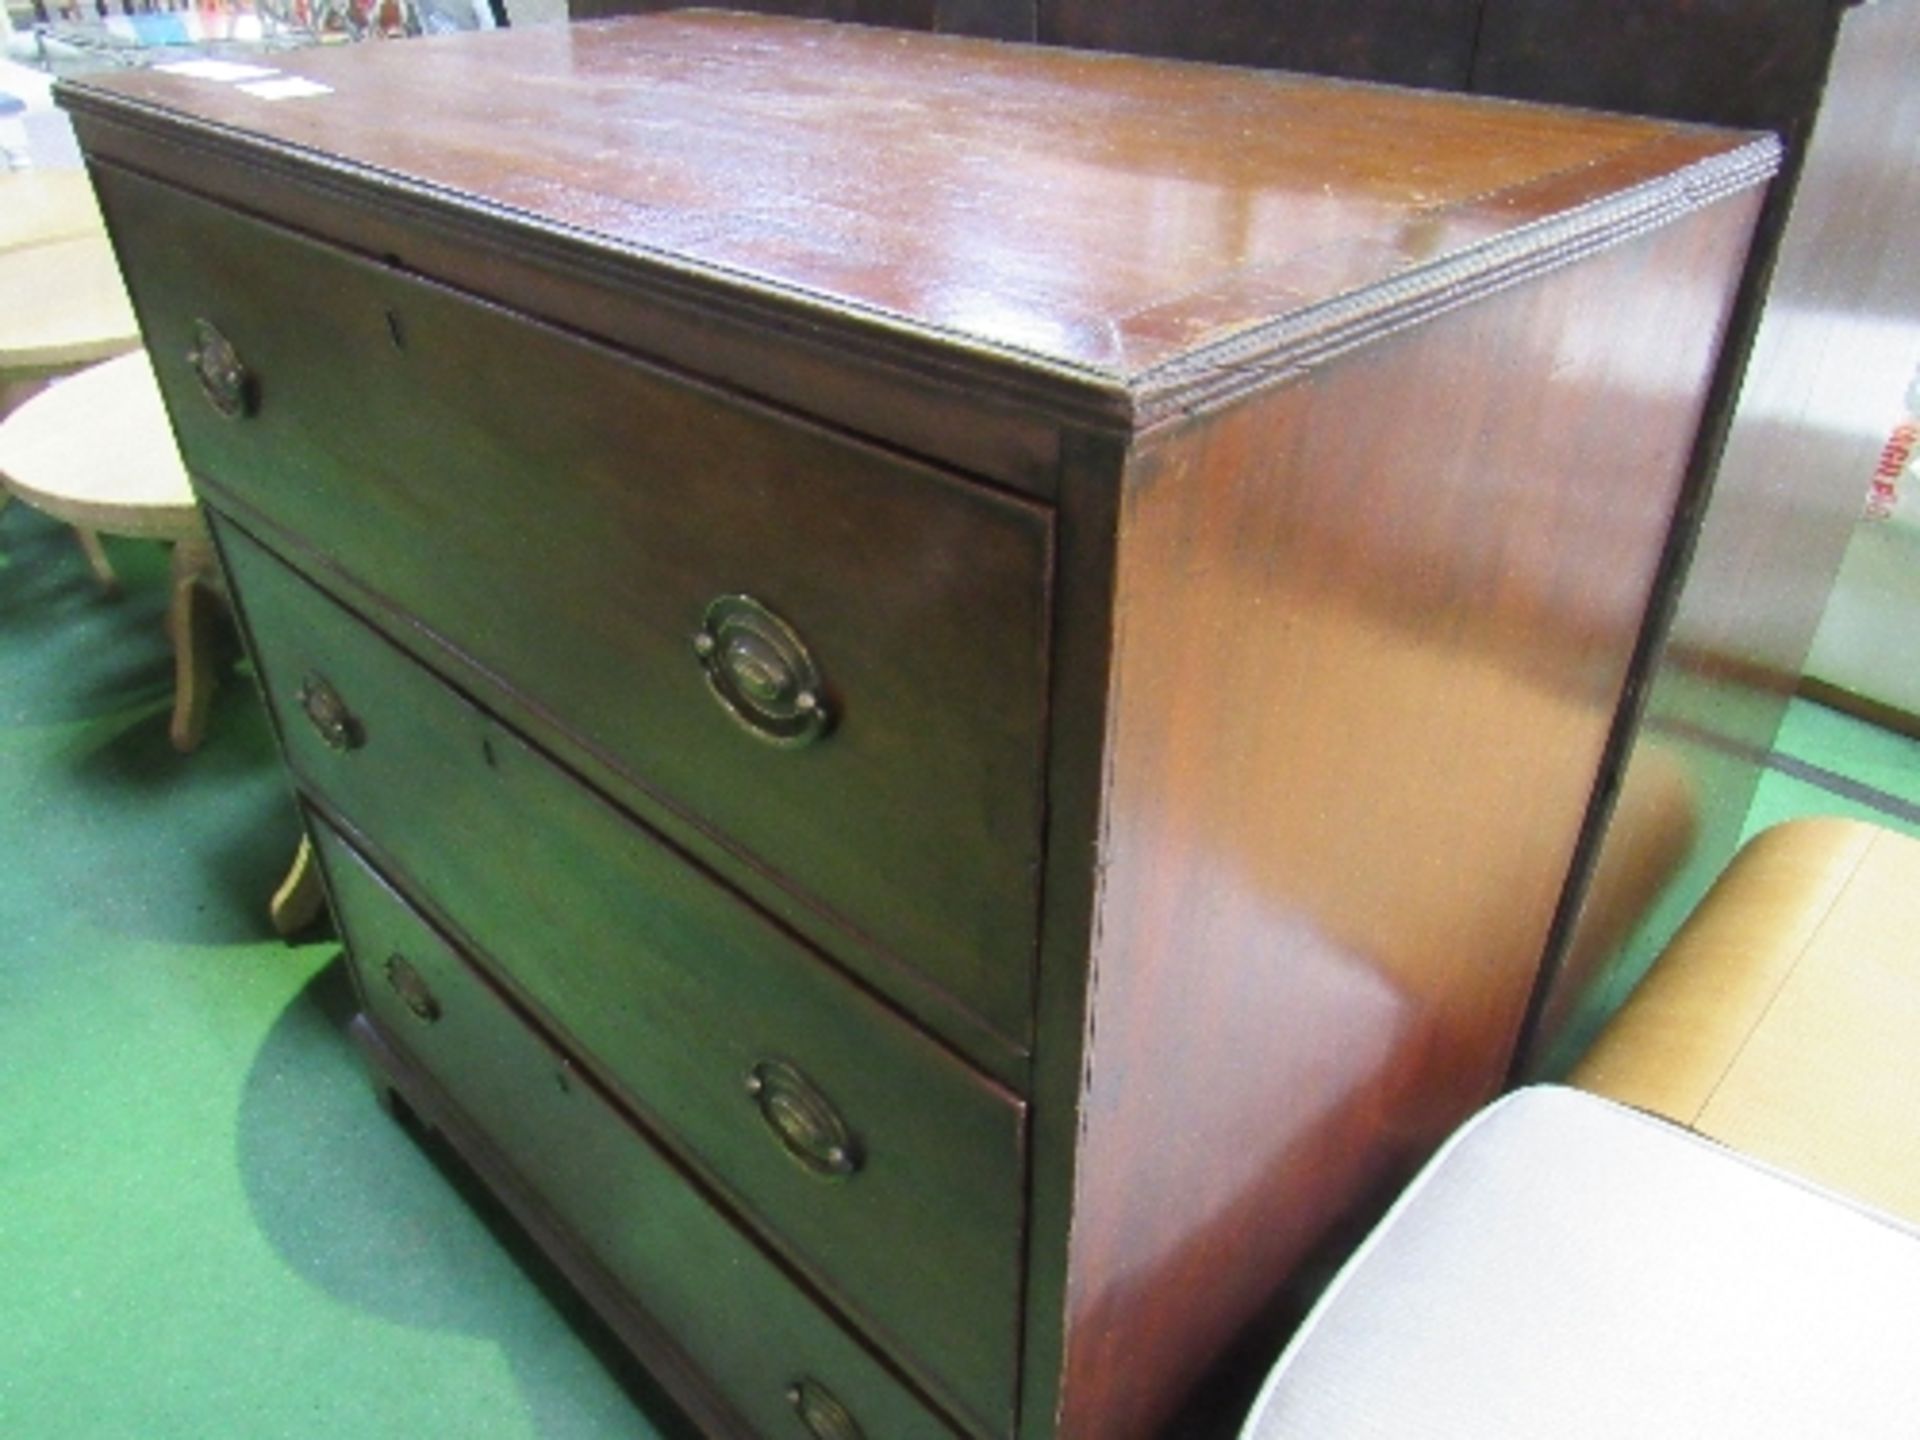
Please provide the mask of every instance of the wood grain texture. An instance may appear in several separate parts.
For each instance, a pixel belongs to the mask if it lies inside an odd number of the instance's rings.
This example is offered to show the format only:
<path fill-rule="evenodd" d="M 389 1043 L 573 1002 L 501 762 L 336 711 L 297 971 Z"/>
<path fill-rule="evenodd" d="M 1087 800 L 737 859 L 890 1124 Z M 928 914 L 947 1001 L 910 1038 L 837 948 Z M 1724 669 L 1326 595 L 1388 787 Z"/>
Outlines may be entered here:
<path fill-rule="evenodd" d="M 1751 198 L 1348 359 L 1146 451 L 1131 470 L 1120 525 L 1107 793 L 1102 826 L 1061 1434 L 1110 1437 L 1155 1435 L 1203 1363 L 1262 1304 L 1310 1245 L 1380 1180 L 1417 1156 L 1499 1086 L 1568 865 L 1681 481 L 1755 200 Z"/>
<path fill-rule="evenodd" d="M 303 52 L 283 64 L 332 93 L 268 107 L 230 88 L 146 70 L 87 80 L 62 91 L 70 107 L 123 117 L 162 111 L 175 123 L 249 132 L 249 146 L 391 187 L 401 178 L 424 199 L 457 194 L 500 226 L 555 232 L 636 276 L 665 271 L 737 292 L 761 287 L 831 323 L 900 328 L 937 340 L 954 365 L 975 349 L 1106 387 L 1245 330 L 1563 211 L 1568 189 L 1589 197 L 1737 149 L 1727 136 L 1596 114 L 1536 113 L 1518 127 L 1506 106 L 1282 76 L 767 18 L 693 13 L 484 36 L 449 36 L 352 55 Z M 436 96 L 433 116 L 404 128 L 386 118 L 423 90 Z M 574 110 L 569 125 L 544 124 L 549 86 L 565 84 Z M 1594 168 L 1622 165 L 1610 186 Z"/>
<path fill-rule="evenodd" d="M 911 1440 L 951 1440 L 958 1432 L 820 1308 L 661 1151 L 625 1121 L 596 1086 L 499 998 L 452 947 L 403 902 L 336 833 L 322 825 L 315 830 L 338 913 L 346 926 L 364 1009 L 356 1034 L 386 1082 L 447 1136 L 579 1282 L 584 1280 L 629 1343 L 648 1357 L 708 1432 L 724 1440 L 799 1432 L 786 1391 L 803 1377 L 828 1386 L 878 1435 Z M 411 965 L 434 1003 L 435 1018 L 426 1022 L 404 1003 L 381 973 L 392 955 Z M 533 1175 L 544 1179 L 536 1195 L 525 1183 Z"/>
<path fill-rule="evenodd" d="M 1920 231 L 1920 194 L 1911 137 L 1920 131 L 1920 106 L 1909 80 L 1920 60 L 1920 3 L 1887 0 L 1848 12 L 1779 251 L 1779 257 L 1690 567 L 1647 698 L 1639 739 L 1625 773 L 1626 793 L 1648 794 L 1680 779 L 1695 810 L 1696 836 L 1682 854 L 1656 861 L 1647 901 L 1623 911 L 1591 896 L 1578 916 L 1549 991 L 1528 1061 L 1532 1074 L 1560 1074 L 1622 1000 L 1733 854 L 1768 752 L 1800 672 L 1889 426 L 1895 421 L 1920 343 L 1913 318 L 1920 310 L 1912 237 Z M 1635 841 L 1609 836 L 1615 870 L 1635 865 Z"/>
<path fill-rule="evenodd" d="M 813 429 L 803 430 L 553 332 L 114 173 L 99 178 L 115 220 L 144 236 L 127 261 L 188 465 L 217 493 L 243 499 L 588 744 L 655 800 L 717 832 L 743 867 L 763 868 L 882 945 L 1018 1046 L 1028 1042 L 1038 849 L 1048 534 L 1047 512 Z M 711 695 L 691 641 L 711 600 L 748 593 L 789 621 L 818 659 L 836 725 L 805 749 L 779 750 L 746 733 Z M 234 422 L 205 404 L 187 357 L 199 318 L 214 319 L 259 380 L 259 414 Z M 279 277 L 298 274 L 309 282 L 288 294 Z"/>
<path fill-rule="evenodd" d="M 1719 124 L 1765 127 L 1786 137 L 1790 160 L 1761 227 L 1748 272 L 1756 311 L 1789 205 L 1799 154 L 1827 88 L 1827 71 L 1846 0 L 1483 0 L 1451 7 L 1391 0 L 1326 5 L 1310 0 L 1213 0 L 1201 7 L 1049 0 L 1042 6 L 1041 36 L 1052 43 L 1354 76 Z M 1573 981 L 1554 988 L 1529 1048 L 1537 1065 L 1549 1049 L 1576 1050 L 1581 1037 L 1565 1031 L 1580 987 L 1612 971 L 1644 965 L 1732 851 L 1770 739 L 1837 563 L 1831 505 L 1798 514 L 1743 491 L 1738 477 L 1723 475 L 1710 506 L 1705 499 L 1754 331 L 1742 320 L 1724 361 L 1702 454 L 1700 517 L 1689 521 L 1661 592 L 1660 627 L 1645 636 L 1651 654 L 1678 604 L 1682 651 L 1664 665 L 1649 665 L 1646 683 L 1658 692 L 1651 731 L 1634 740 L 1641 696 L 1624 719 L 1607 789 L 1556 950 Z M 1711 685 L 1713 713 L 1661 717 L 1659 710 L 1699 687 L 1685 675 L 1684 650 L 1714 647 L 1714 612 L 1727 616 L 1773 615 L 1776 640 L 1763 646 L 1752 682 Z M 1848 21 L 1885 32 L 1897 21 Z"/>
<path fill-rule="evenodd" d="M 360 837 L 381 863 L 604 1083 L 876 1334 L 882 1335 L 960 1409 L 1003 1431 L 1012 1418 L 1026 1109 L 830 969 L 428 674 L 228 524 L 218 531 L 288 761 L 311 802 Z M 800 1166 L 767 1128 L 744 1079 L 770 1060 L 797 1068 L 845 1120 L 858 1170 L 832 1181 Z M 301 693 L 319 676 L 348 706 L 359 742 L 344 752 L 327 744 L 302 713 Z M 363 965 L 378 965 L 383 954 L 360 950 Z"/>
<path fill-rule="evenodd" d="M 1284 70 L 1453 90 L 1467 89 L 1482 0 L 1211 0 L 1172 6 L 1150 0 L 1040 0 L 1039 33 L 1044 42 L 1077 47 Z"/>
<path fill-rule="evenodd" d="M 324 772 L 310 741 L 283 737 L 309 795 L 530 1016 L 535 1039 L 570 1052 L 899 1373 L 983 1434 L 1090 1440 L 1187 1433 L 1182 1399 L 1313 1244 L 1499 1082 L 1620 695 L 1772 142 L 1722 132 L 1048 49 L 705 14 L 417 44 L 403 68 L 377 49 L 289 60 L 335 88 L 309 103 L 268 107 L 150 72 L 67 86 L 117 229 L 166 243 L 123 247 L 159 352 L 178 353 L 191 294 L 259 369 L 260 414 L 216 425 L 178 374 L 168 397 L 210 496 L 377 629 L 403 760 L 371 785 Z M 723 1168 L 696 1063 L 773 1006 L 801 1017 L 784 1045 L 892 1121 L 919 1113 L 876 996 L 979 1058 L 905 973 L 1025 1026 L 1008 1087 L 1027 1102 L 1024 1210 L 994 1214 L 994 1155 L 958 1145 L 889 1194 L 952 1193 L 952 1218 L 874 1212 L 883 1258 L 924 1225 L 928 1267 L 888 1281 L 953 1316 L 894 1318 L 853 1235 L 802 1245 L 778 1183 Z M 847 707 L 809 786 L 742 788 L 680 700 L 713 719 L 677 615 L 744 559 L 780 578 L 765 598 L 814 642 Z M 973 1306 L 1001 1244 L 1023 1254 L 1018 1413 L 1010 1417 L 946 1374 L 998 1320 Z M 766 881 L 811 866 L 815 891 L 894 939 L 893 968 L 827 945 L 848 974 L 827 973 Z M 688 997 L 682 1034 L 620 1032 L 620 987 L 638 975 Z M 317 621 L 262 640 L 269 686 L 311 635 L 350 649 Z M 965 970 L 954 925 L 1017 928 L 1027 933 Z M 585 1184 L 571 1152 L 530 1161 L 539 1190 Z M 1039 824 L 977 830 L 977 806 L 1032 803 Z M 493 1085 L 490 1056 L 447 1055 L 448 1084 Z M 442 102 L 406 127 L 368 119 L 427 88 Z M 894 719 L 853 746 L 856 699 Z M 810 999 L 816 972 L 849 992 L 833 1014 Z M 753 846 L 720 845 L 755 798 Z M 648 937 L 606 963 L 601 940 Z"/>

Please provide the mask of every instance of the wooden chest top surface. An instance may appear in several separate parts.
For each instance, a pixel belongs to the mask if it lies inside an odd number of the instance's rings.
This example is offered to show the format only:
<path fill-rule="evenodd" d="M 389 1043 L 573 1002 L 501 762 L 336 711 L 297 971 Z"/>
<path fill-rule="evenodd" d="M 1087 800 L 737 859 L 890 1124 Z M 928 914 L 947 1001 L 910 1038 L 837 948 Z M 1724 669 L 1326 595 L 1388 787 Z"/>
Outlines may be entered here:
<path fill-rule="evenodd" d="M 379 186 L 409 188 L 507 224 L 552 231 L 645 268 L 661 268 L 1058 371 L 1123 384 L 1337 297 L 1506 241 L 1551 217 L 1578 216 L 1603 197 L 1724 183 L 1691 172 L 1735 170 L 1744 184 L 1772 151 L 1743 137 L 1657 122 L 1357 86 L 1311 78 L 705 11 L 291 55 L 281 65 L 327 92 L 272 102 L 232 85 L 150 70 L 87 80 L 67 93 L 75 108 L 165 112 L 171 121 Z"/>

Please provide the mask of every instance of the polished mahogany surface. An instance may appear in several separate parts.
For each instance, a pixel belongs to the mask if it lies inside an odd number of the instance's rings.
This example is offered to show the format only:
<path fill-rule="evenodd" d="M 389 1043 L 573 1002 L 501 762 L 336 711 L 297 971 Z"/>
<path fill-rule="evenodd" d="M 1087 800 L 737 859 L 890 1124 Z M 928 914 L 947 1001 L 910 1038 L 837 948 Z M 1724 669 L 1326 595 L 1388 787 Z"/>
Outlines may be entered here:
<path fill-rule="evenodd" d="M 839 307 L 1077 371 L 1128 378 L 1278 314 L 1291 313 L 1523 228 L 1598 190 L 1619 190 L 1730 150 L 1728 136 L 1632 119 L 1538 112 L 1517 127 L 1507 106 L 1272 75 L 898 33 L 770 18 L 699 12 L 285 58 L 283 67 L 333 93 L 272 104 L 220 84 L 145 71 L 88 80 L 93 88 L 309 153 L 315 162 L 462 195 L 529 225 L 561 227 L 597 249 L 621 249 Z M 551 124 L 548 96 L 558 86 L 571 98 L 567 125 Z"/>
<path fill-rule="evenodd" d="M 1029 1440 L 1188 1440 L 1186 1398 L 1313 1247 L 1501 1082 L 1630 667 L 1773 144 L 1736 134 L 1303 79 L 761 18 L 701 14 L 288 58 L 330 94 L 264 105 L 233 89 L 144 72 L 68 87 L 177 411 L 218 507 L 394 642 L 395 694 L 448 684 L 567 783 L 599 787 L 740 914 L 698 928 L 730 935 L 756 907 L 996 1081 L 1026 1117 L 1020 1217 L 1021 1289 L 1017 1374 L 957 1391 L 918 1338 L 860 1308 L 826 1317 L 962 1429 Z M 831 597 L 835 654 L 880 656 L 843 711 L 897 805 L 883 824 L 814 749 L 819 806 L 868 848 L 812 856 L 852 885 L 913 825 L 936 854 L 992 795 L 1038 806 L 1037 941 L 982 956 L 1032 1008 L 1031 1051 L 995 1057 L 897 985 L 933 948 L 888 934 L 902 967 L 873 967 L 783 906 L 770 879 L 808 862 L 805 816 L 779 791 L 781 840 L 750 853 L 720 842 L 721 789 L 668 806 L 598 766 L 576 710 L 555 703 L 585 670 L 634 721 L 635 755 L 666 745 L 703 785 L 727 770 L 720 740 L 653 716 L 646 687 L 702 684 L 684 644 L 609 665 L 599 637 L 633 623 L 630 588 L 717 560 Z M 996 776 L 887 704 L 979 639 L 927 626 L 924 653 L 873 643 L 912 603 L 868 574 L 834 536 L 870 537 L 909 576 L 972 577 L 955 610 L 990 627 L 989 594 L 1046 595 L 1043 687 L 987 675 L 962 696 L 1044 740 L 1042 773 Z M 563 854 L 623 848 L 558 800 L 514 812 L 558 832 L 411 874 L 417 818 L 306 777 L 313 805 L 340 804 L 386 884 L 452 937 Z M 498 545 L 500 594 L 464 588 L 458 616 L 432 598 L 475 537 L 542 536 L 533 493 L 565 490 L 571 544 L 531 571 Z M 861 1261 L 782 1244 L 771 1194 L 742 1178 L 713 1204 L 823 1299 L 851 1293 Z M 263 365 L 256 415 L 208 417 L 180 327 L 210 316 Z M 319 252 L 356 281 L 290 327 L 243 333 L 221 275 L 255 257 L 254 299 L 313 281 Z M 1046 525 L 1038 560 L 997 570 L 983 531 L 938 523 L 959 493 Z M 717 419 L 641 436 L 605 361 L 617 352 L 681 415 L 698 399 Z M 798 482 L 766 563 L 741 552 L 735 518 L 778 476 Z M 922 1225 L 873 1224 L 883 1265 L 965 1266 Z M 686 1318 L 734 1358 L 765 1355 L 778 1327 L 717 1308 Z M 713 1118 L 635 1093 L 633 1118 L 676 1154 Z M 374 1017 L 376 1064 L 431 1112 L 399 1020 Z M 133 241 L 156 183 L 192 223 L 154 260 Z M 316 422 L 242 455 L 319 393 L 368 430 L 349 444 Z M 867 1059 L 859 1004 L 811 1030 L 837 1040 L 832 1075 Z M 829 438 L 885 475 L 871 494 L 842 499 L 846 465 L 808 459 Z M 305 682 L 280 710 L 334 748 L 331 705 Z M 550 1016 L 588 1075 L 609 1076 L 608 1041 Z M 861 892 L 952 929 L 922 890 L 861 882 Z M 432 492 L 441 526 L 396 545 L 407 495 Z M 239 596 L 266 676 L 293 648 Z M 663 915 L 679 884 L 665 867 L 633 882 L 633 905 Z M 834 1133 L 832 1107 L 781 1105 L 788 1137 Z M 466 772 L 507 805 L 509 747 Z M 678 503 L 621 541 L 620 518 L 647 494 Z M 175 254 L 223 256 L 186 302 Z M 454 1132 L 470 1150 L 522 1123 L 519 1110 Z M 466 935 L 528 1007 L 531 977 Z M 579 1157 L 561 1154 L 529 1183 L 573 1185 Z M 946 778 L 937 804 L 899 779 L 919 766 Z M 505 374 L 540 414 L 503 422 Z M 523 432 L 544 414 L 565 421 L 565 449 Z M 678 1286 L 701 1261 L 647 1254 Z M 679 1026 L 691 1063 L 725 1047 Z M 649 459 L 680 437 L 686 466 Z"/>
<path fill-rule="evenodd" d="M 1201 433 L 1140 456 L 1123 499 L 1114 639 L 1114 710 L 1075 1231 L 1065 1432 L 1107 1436 L 1154 1433 L 1128 1416 L 1165 1414 L 1170 1381 L 1220 1345 L 1266 1298 L 1260 1276 L 1284 1272 L 1323 1234 L 1324 1218 L 1419 1156 L 1500 1083 L 1571 854 L 1682 479 L 1756 196 L 1528 288 L 1504 294 L 1220 415 Z"/>

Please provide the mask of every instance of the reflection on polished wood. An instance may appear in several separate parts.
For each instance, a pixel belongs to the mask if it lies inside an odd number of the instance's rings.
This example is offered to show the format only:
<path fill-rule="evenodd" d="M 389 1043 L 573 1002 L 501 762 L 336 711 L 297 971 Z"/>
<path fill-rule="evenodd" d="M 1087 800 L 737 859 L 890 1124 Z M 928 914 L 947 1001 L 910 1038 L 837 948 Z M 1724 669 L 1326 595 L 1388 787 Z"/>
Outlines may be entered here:
<path fill-rule="evenodd" d="M 147 70 L 115 87 L 132 100 L 190 108 L 201 122 L 243 128 L 280 150 L 319 142 L 354 165 L 409 174 L 491 211 L 508 227 L 533 215 L 640 263 L 664 255 L 696 281 L 766 284 L 792 304 L 852 307 L 853 314 L 950 337 L 950 343 L 1061 367 L 1091 385 L 1149 387 L 1155 369 L 1242 334 L 1249 323 L 1301 310 L 1563 210 L 1571 196 L 1631 186 L 1725 150 L 1715 138 L 1648 121 L 1540 111 L 1515 128 L 1507 106 L 1054 50 L 1021 50 L 842 26 L 794 30 L 779 20 L 680 14 L 630 26 L 545 27 L 523 32 L 510 52 L 468 35 L 434 46 L 301 54 L 286 66 L 340 92 L 326 107 L 267 106 L 230 88 Z M 462 142 L 425 148 L 388 117 L 412 93 L 435 94 L 439 128 Z M 545 125 L 545 95 L 518 80 L 523 69 L 565 75 L 581 111 L 568 126 Z"/>
<path fill-rule="evenodd" d="M 1098 1040 L 1087 1081 L 1076 1228 L 1068 1402 L 1076 1435 L 1165 1403 L 1155 1380 L 1231 1334 L 1266 1298 L 1261 1277 L 1286 1270 L 1322 1235 L 1314 1218 L 1396 1176 L 1500 1083 L 1499 1053 L 1517 1031 L 1603 747 L 1698 418 L 1727 297 L 1712 279 L 1736 268 L 1752 209 L 1625 248 L 1545 286 L 1507 294 L 1230 412 L 1198 434 L 1146 453 L 1131 474 L 1121 517 L 1114 726 L 1090 1027 Z M 1630 326 L 1608 301 L 1651 285 L 1662 295 Z"/>
<path fill-rule="evenodd" d="M 1775 131 L 1787 142 L 1786 164 L 1761 219 L 1746 269 L 1746 292 L 1721 363 L 1699 448 L 1695 486 L 1642 633 L 1644 649 L 1569 886 L 1551 961 L 1569 977 L 1542 992 L 1524 1064 L 1550 1074 L 1590 1027 L 1566 1028 L 1579 993 L 1600 977 L 1595 1001 L 1611 999 L 1655 953 L 1727 858 L 1834 575 L 1847 525 L 1837 472 L 1817 500 L 1785 506 L 1751 467 L 1716 467 L 1806 142 L 1827 94 L 1850 106 L 1878 80 L 1856 77 L 1865 31 L 1884 52 L 1899 49 L 1898 29 L 1913 23 L 1914 0 L 1715 0 L 1205 0 L 1177 7 L 1149 0 L 983 0 L 972 6 L 909 0 L 756 0 L 746 7 L 917 29 L 947 29 L 961 12 L 995 16 L 995 34 L 1068 46 L 1299 70 Z M 1724 651 L 1725 626 L 1712 616 L 1769 614 L 1766 636 L 1751 625 Z M 584 0 L 597 14 L 667 8 L 654 0 Z M 1683 670 L 1717 672 L 1707 706 L 1683 698 L 1703 686 Z M 1680 796 L 1676 781 L 1706 812 L 1684 820 L 1670 803 Z M 1661 646 L 1678 605 L 1680 644 L 1663 660 Z M 1640 727 L 1640 700 L 1657 691 L 1650 727 Z M 1651 796 L 1670 822 L 1646 827 Z M 1842 20 L 1857 39 L 1836 56 Z"/>
<path fill-rule="evenodd" d="M 1187 1433 L 1194 1390 L 1320 1242 L 1501 1083 L 1646 613 L 1773 143 L 1716 131 L 1147 61 L 705 13 L 288 58 L 329 92 L 281 107 L 152 71 L 67 88 L 115 228 L 165 239 L 128 257 L 182 443 L 212 502 L 239 605 L 335 890 L 385 1081 L 423 1105 L 458 1096 L 469 1152 L 507 1147 L 548 1246 L 626 1277 L 615 1309 L 667 1304 L 672 1335 L 635 1342 L 696 1405 L 765 1432 L 871 1405 L 871 1433 L 1128 1440 Z M 835 725 L 808 746 L 777 751 L 720 708 L 692 639 L 720 595 L 750 596 L 817 656 Z M 812 1077 L 809 1132 L 870 1142 L 844 1185 L 765 1163 L 765 1072 L 735 1050 L 750 1033 Z M 578 1177 L 638 1172 L 691 1216 L 713 1249 L 669 1250 Z M 184 356 L 211 320 L 254 377 L 252 414 L 211 408 Z M 747 1310 L 699 1305 L 713 1254 L 766 1256 Z M 991 1099 L 994 1147 L 944 1086 Z M 883 1059 L 924 1053 L 921 1083 L 884 1082 Z M 439 939 L 396 968 L 400 932 Z"/>

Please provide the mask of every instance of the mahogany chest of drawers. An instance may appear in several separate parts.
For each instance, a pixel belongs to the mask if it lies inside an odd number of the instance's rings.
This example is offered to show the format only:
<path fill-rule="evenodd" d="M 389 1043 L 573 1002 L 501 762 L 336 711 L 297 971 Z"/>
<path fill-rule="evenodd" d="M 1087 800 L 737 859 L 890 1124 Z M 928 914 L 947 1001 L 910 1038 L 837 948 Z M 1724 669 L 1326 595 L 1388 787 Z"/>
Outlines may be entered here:
<path fill-rule="evenodd" d="M 708 12 L 295 56 L 291 99 L 190 75 L 126 74 L 65 89 L 320 854 L 364 1006 L 354 1030 L 382 1082 L 447 1134 L 709 1431 L 750 1435 L 1120 1437 L 1159 1434 L 1312 1247 L 1500 1083 L 1623 686 L 1773 144 L 1712 131 L 1239 72 Z"/>

